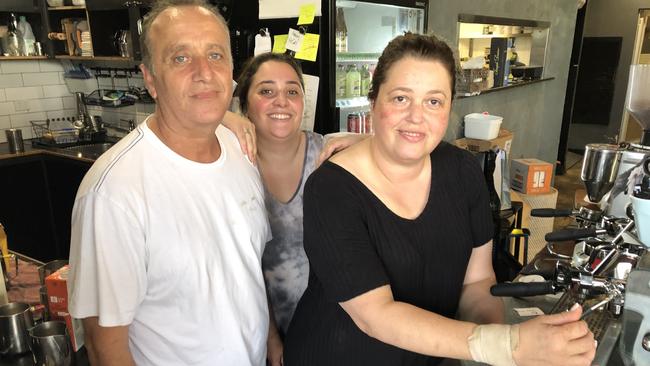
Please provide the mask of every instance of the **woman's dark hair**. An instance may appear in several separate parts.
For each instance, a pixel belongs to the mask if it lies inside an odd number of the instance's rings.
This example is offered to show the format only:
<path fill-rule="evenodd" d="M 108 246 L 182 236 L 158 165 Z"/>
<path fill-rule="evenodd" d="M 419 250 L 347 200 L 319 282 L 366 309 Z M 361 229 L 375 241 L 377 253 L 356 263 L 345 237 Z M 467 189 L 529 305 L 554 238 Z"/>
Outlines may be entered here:
<path fill-rule="evenodd" d="M 302 73 L 302 69 L 294 59 L 288 55 L 284 54 L 270 53 L 265 53 L 247 60 L 237 81 L 237 86 L 233 94 L 239 98 L 240 109 L 242 113 L 246 113 L 248 104 L 248 93 L 250 89 L 253 78 L 261 66 L 263 64 L 270 61 L 280 62 L 285 63 L 292 67 L 298 76 L 301 86 L 304 91 L 304 83 Z"/>
<path fill-rule="evenodd" d="M 388 72 L 395 63 L 406 57 L 413 57 L 419 59 L 436 61 L 443 65 L 449 74 L 451 83 L 452 100 L 455 95 L 456 75 L 456 62 L 453 52 L 446 42 L 442 41 L 433 35 L 421 35 L 408 32 L 403 35 L 396 37 L 386 46 L 379 59 L 373 75 L 368 97 L 373 102 L 377 99 L 380 86 L 385 82 Z"/>

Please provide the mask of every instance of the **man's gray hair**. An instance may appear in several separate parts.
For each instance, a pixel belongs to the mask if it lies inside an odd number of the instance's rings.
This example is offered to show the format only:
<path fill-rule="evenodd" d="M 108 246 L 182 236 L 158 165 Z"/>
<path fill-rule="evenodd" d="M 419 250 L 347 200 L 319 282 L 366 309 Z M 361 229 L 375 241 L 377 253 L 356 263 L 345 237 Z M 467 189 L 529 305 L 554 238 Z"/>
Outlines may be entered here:
<path fill-rule="evenodd" d="M 226 21 L 221 15 L 216 7 L 210 4 L 205 0 L 157 0 L 154 4 L 149 12 L 145 16 L 142 23 L 142 31 L 140 35 L 140 43 L 142 46 L 142 62 L 152 74 L 154 72 L 151 52 L 152 50 L 149 38 L 149 34 L 152 24 L 159 15 L 166 10 L 173 7 L 188 6 L 196 6 L 204 8 L 212 13 L 225 30 L 228 41 L 228 47 L 227 51 L 230 52 L 229 29 Z M 229 53 L 230 58 L 232 64 L 232 58 Z"/>

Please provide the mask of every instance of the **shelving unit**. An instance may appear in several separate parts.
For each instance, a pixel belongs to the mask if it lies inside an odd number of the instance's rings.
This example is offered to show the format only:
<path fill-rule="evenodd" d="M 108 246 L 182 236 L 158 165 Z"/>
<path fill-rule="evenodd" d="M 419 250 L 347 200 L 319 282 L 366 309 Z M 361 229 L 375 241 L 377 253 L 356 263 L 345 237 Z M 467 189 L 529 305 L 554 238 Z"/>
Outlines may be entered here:
<path fill-rule="evenodd" d="M 75 10 L 86 10 L 86 7 L 84 6 L 63 6 L 59 7 L 47 7 L 48 11 L 56 11 Z"/>
<path fill-rule="evenodd" d="M 44 55 L 42 56 L 0 56 L 0 61 L 7 60 L 37 60 L 46 59 L 49 57 Z"/>
<path fill-rule="evenodd" d="M 130 62 L 139 60 L 141 56 L 138 30 L 138 22 L 147 11 L 153 0 L 130 1 L 118 0 L 86 0 L 85 6 L 66 6 L 50 7 L 45 0 L 0 0 L 0 24 L 6 23 L 5 19 L 11 13 L 15 13 L 17 17 L 24 14 L 32 27 L 37 41 L 41 42 L 45 56 L 0 57 L 0 60 L 24 60 L 50 58 L 61 59 L 97 61 L 123 61 Z M 80 40 L 72 46 L 68 46 L 68 41 L 50 40 L 47 35 L 52 32 L 65 33 L 60 20 L 68 18 L 88 21 L 88 28 L 90 32 L 93 56 L 83 56 L 71 55 L 67 47 L 79 48 Z M 121 57 L 119 49 L 114 43 L 115 36 L 118 31 L 130 31 L 128 38 L 130 52 L 129 57 Z"/>
<path fill-rule="evenodd" d="M 78 56 L 60 55 L 56 55 L 55 58 L 58 59 L 76 60 L 97 61 L 134 61 L 134 58 L 126 58 L 118 56 Z"/>

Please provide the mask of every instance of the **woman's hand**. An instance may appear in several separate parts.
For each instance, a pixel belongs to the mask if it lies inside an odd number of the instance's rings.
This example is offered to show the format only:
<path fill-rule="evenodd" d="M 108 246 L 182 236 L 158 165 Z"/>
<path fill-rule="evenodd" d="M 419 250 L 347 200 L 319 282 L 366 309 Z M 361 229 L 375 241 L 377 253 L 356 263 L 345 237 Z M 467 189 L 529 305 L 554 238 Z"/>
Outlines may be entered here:
<path fill-rule="evenodd" d="M 596 343 L 591 332 L 585 322 L 579 320 L 582 313 L 582 307 L 575 306 L 568 312 L 538 317 L 520 324 L 519 344 L 513 352 L 513 357 L 516 363 L 521 366 L 536 365 L 589 366 L 595 355 L 596 349 Z"/>
<path fill-rule="evenodd" d="M 242 150 L 253 164 L 256 164 L 256 142 L 255 125 L 245 117 L 227 110 L 223 118 L 223 125 L 233 132 L 238 139 Z"/>
<path fill-rule="evenodd" d="M 318 161 L 317 165 L 319 166 L 321 164 L 335 153 L 345 149 L 365 139 L 371 135 L 364 134 L 352 133 L 347 133 L 337 133 L 326 135 L 324 139 L 324 145 L 321 151 Z"/>
<path fill-rule="evenodd" d="M 283 366 L 283 344 L 278 333 L 277 329 L 274 325 L 269 328 L 269 334 L 267 340 L 267 366 Z"/>

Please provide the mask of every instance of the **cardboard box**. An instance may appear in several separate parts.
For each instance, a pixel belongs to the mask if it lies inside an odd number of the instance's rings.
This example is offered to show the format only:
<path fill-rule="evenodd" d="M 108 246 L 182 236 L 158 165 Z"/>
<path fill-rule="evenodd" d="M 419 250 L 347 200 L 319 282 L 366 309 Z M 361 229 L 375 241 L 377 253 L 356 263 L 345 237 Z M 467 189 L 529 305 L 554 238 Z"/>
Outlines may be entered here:
<path fill-rule="evenodd" d="M 454 144 L 459 147 L 474 152 L 482 152 L 492 150 L 498 148 L 504 150 L 508 154 L 509 154 L 514 136 L 513 133 L 505 129 L 501 128 L 497 137 L 491 140 L 484 140 L 465 138 L 458 139 L 454 141 Z"/>
<path fill-rule="evenodd" d="M 68 311 L 67 279 L 69 270 L 69 266 L 65 265 L 55 272 L 45 278 L 45 283 L 48 299 L 48 306 L 51 320 L 65 321 L 68 332 L 70 336 L 72 345 L 75 351 L 79 350 L 84 345 L 84 337 L 83 326 L 81 320 L 72 318 Z"/>
<path fill-rule="evenodd" d="M 510 174 L 511 179 L 510 184 L 512 189 L 525 194 L 540 194 L 550 192 L 553 169 L 553 164 L 537 159 L 512 159 Z"/>
<path fill-rule="evenodd" d="M 65 265 L 55 272 L 46 277 L 45 283 L 48 299 L 48 304 L 51 320 L 64 320 L 64 316 L 68 311 L 67 279 L 69 270 L 69 266 Z"/>

